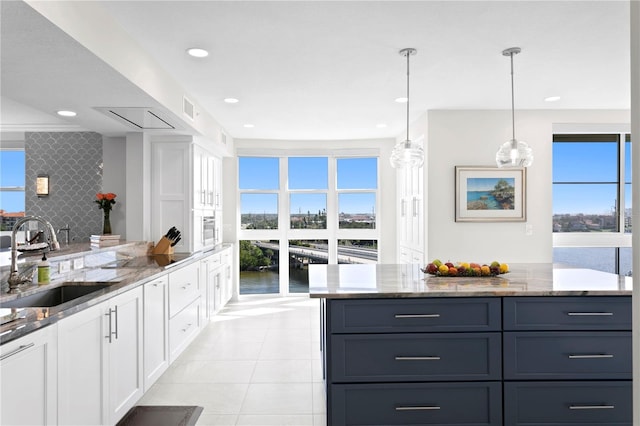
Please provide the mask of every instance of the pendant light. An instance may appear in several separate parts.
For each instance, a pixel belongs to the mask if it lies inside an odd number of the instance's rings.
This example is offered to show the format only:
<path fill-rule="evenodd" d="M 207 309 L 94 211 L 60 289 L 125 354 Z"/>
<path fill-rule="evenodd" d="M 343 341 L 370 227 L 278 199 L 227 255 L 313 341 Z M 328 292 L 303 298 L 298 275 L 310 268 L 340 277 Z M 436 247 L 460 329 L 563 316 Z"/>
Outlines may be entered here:
<path fill-rule="evenodd" d="M 496 162 L 499 167 L 529 167 L 533 162 L 533 155 L 532 150 L 526 142 L 517 140 L 515 136 L 514 89 L 513 64 L 513 56 L 521 52 L 520 47 L 514 47 L 503 50 L 502 55 L 510 57 L 511 65 L 511 93 L 512 115 L 512 139 L 502 144 L 496 155 Z"/>
<path fill-rule="evenodd" d="M 424 160 L 424 151 L 420 146 L 412 142 L 409 138 L 409 57 L 416 54 L 417 50 L 413 48 L 406 48 L 399 51 L 399 54 L 407 58 L 407 97 L 406 106 L 406 140 L 395 145 L 390 158 L 391 166 L 395 168 L 418 168 L 422 167 Z"/>

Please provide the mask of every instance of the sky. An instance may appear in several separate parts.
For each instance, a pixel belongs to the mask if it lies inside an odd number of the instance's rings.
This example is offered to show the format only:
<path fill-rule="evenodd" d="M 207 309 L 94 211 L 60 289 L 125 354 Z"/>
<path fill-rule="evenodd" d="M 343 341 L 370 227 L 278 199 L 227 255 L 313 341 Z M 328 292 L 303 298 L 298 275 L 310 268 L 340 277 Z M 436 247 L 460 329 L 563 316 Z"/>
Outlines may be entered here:
<path fill-rule="evenodd" d="M 330 160 L 326 157 L 290 157 L 287 161 L 287 185 L 292 191 L 315 190 L 328 190 L 329 184 L 328 170 Z M 279 186 L 279 158 L 240 157 L 239 162 L 239 189 L 262 190 L 277 190 Z M 336 160 L 337 178 L 335 184 L 338 190 L 364 190 L 368 189 L 375 190 L 377 186 L 377 158 L 344 158 Z M 353 214 L 374 212 L 376 203 L 375 192 L 361 192 L 357 193 L 339 193 L 338 198 L 339 211 Z M 241 194 L 241 213 L 277 213 L 278 194 L 245 194 Z M 293 192 L 290 201 L 290 213 L 309 212 L 313 214 L 326 209 L 326 195 Z"/>
<path fill-rule="evenodd" d="M 611 213 L 615 205 L 617 185 L 617 142 L 588 142 L 580 143 L 573 142 L 569 143 L 553 143 L 553 214 L 579 213 L 590 214 L 604 214 Z M 628 141 L 625 145 L 625 160 L 624 169 L 626 182 L 631 183 L 631 145 Z M 631 208 L 631 184 L 625 186 L 625 208 Z"/>
<path fill-rule="evenodd" d="M 515 178 L 467 178 L 467 191 L 490 191 L 494 189 L 499 180 L 505 180 L 510 186 L 515 186 Z"/>
<path fill-rule="evenodd" d="M 16 186 L 21 187 L 25 187 L 25 168 L 24 151 L 8 151 L 0 150 L 0 187 L 12 187 Z M 0 208 L 8 212 L 13 212 L 24 211 L 24 193 L 20 192 L 0 191 Z"/>

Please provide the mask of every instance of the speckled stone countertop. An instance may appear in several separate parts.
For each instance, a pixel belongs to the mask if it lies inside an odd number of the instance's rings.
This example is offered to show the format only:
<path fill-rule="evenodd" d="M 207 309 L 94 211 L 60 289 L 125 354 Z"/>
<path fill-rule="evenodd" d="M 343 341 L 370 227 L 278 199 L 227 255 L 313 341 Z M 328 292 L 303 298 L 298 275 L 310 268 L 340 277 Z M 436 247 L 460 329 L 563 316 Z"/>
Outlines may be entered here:
<path fill-rule="evenodd" d="M 3 267 L 2 293 L 0 295 L 0 316 L 2 320 L 0 327 L 0 345 L 16 339 L 111 298 L 169 273 L 175 268 L 197 261 L 205 257 L 228 248 L 230 244 L 223 244 L 209 251 L 186 254 L 162 255 L 147 255 L 145 243 L 124 243 L 117 246 L 92 251 L 88 245 L 80 244 L 64 252 L 51 252 L 59 256 L 51 256 L 52 271 L 59 261 L 76 258 L 80 255 L 85 260 L 84 268 L 65 275 L 52 273 L 52 283 L 41 286 L 30 284 L 23 286 L 20 294 L 7 294 L 6 275 Z M 80 285 L 78 286 L 99 284 L 107 284 L 105 288 L 53 307 L 33 307 L 13 309 L 3 306 L 7 303 L 38 292 L 67 284 Z"/>
<path fill-rule="evenodd" d="M 565 296 L 632 295 L 632 281 L 629 277 L 588 269 L 574 268 L 550 264 L 510 264 L 510 272 L 493 277 L 439 277 L 423 274 L 417 265 L 370 264 L 364 265 L 345 264 L 335 265 L 309 265 L 309 287 L 310 297 L 331 299 L 346 298 L 396 298 L 441 297 L 518 296 Z"/>

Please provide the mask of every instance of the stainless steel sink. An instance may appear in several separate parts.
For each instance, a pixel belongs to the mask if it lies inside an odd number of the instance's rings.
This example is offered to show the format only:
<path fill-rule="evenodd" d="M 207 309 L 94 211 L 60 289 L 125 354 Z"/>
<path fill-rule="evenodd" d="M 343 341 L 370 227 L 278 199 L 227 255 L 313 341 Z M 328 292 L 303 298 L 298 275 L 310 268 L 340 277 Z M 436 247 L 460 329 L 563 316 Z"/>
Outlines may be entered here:
<path fill-rule="evenodd" d="M 47 307 L 51 307 L 60 305 L 67 302 L 108 287 L 111 284 L 96 284 L 87 285 L 63 285 L 18 298 L 1 304 L 2 309 L 3 308 Z"/>

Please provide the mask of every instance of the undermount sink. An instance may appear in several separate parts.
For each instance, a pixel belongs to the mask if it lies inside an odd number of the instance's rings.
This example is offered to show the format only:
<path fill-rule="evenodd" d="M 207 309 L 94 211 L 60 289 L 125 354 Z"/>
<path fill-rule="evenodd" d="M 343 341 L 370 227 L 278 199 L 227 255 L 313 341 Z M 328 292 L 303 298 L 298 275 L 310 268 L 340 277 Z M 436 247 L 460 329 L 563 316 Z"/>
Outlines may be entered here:
<path fill-rule="evenodd" d="M 67 302 L 108 287 L 111 284 L 96 284 L 86 285 L 64 285 L 35 293 L 30 295 L 21 297 L 1 304 L 1 308 L 47 307 L 51 307 L 60 305 Z"/>

